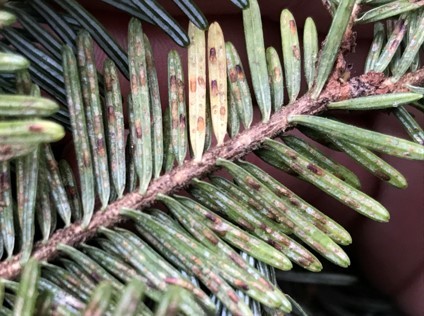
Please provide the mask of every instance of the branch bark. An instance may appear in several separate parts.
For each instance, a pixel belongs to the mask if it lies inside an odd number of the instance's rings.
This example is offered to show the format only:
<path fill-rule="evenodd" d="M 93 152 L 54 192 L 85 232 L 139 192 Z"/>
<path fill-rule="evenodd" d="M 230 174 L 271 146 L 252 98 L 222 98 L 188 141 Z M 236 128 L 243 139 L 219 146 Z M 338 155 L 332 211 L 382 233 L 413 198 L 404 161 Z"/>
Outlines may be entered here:
<path fill-rule="evenodd" d="M 135 192 L 127 194 L 121 199 L 111 204 L 103 211 L 96 212 L 88 228 L 83 229 L 79 223 L 75 223 L 68 227 L 55 232 L 46 244 L 38 243 L 34 248 L 33 256 L 39 260 L 50 260 L 58 255 L 57 247 L 59 243 L 70 245 L 77 245 L 94 236 L 99 227 L 111 227 L 125 220 L 120 214 L 120 209 L 124 207 L 136 209 L 141 209 L 152 204 L 159 193 L 168 194 L 188 185 L 193 178 L 199 178 L 214 170 L 217 157 L 233 160 L 241 157 L 259 147 L 265 138 L 271 138 L 291 128 L 286 119 L 291 115 L 298 114 L 313 115 L 323 112 L 329 102 L 361 96 L 382 94 L 390 92 L 406 91 L 405 84 L 415 85 L 424 83 L 424 67 L 417 71 L 406 75 L 397 83 L 393 83 L 381 73 L 370 73 L 350 79 L 348 82 L 342 83 L 332 78 L 319 98 L 313 101 L 307 93 L 295 102 L 275 113 L 267 123 L 259 123 L 218 147 L 211 148 L 199 162 L 187 161 L 181 166 L 153 181 L 144 196 Z M 21 255 L 19 254 L 7 261 L 0 263 L 0 277 L 9 279 L 14 278 L 20 274 L 22 267 L 20 261 Z"/>

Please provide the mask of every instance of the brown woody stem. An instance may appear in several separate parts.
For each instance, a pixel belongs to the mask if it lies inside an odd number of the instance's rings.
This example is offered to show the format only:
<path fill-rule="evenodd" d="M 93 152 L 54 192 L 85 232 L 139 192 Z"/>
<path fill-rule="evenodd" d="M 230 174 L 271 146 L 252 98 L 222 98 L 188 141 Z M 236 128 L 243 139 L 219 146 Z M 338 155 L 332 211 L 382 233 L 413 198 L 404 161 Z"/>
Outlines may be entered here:
<path fill-rule="evenodd" d="M 46 244 L 38 243 L 32 255 L 39 260 L 50 260 L 57 256 L 57 245 L 61 243 L 69 245 L 77 245 L 94 236 L 100 226 L 111 227 L 125 220 L 119 213 L 122 207 L 140 209 L 153 203 L 159 193 L 169 194 L 189 184 L 192 179 L 200 177 L 212 171 L 215 167 L 215 163 L 218 157 L 233 160 L 241 157 L 259 147 L 265 138 L 271 138 L 284 131 L 290 127 L 287 121 L 288 116 L 295 114 L 305 114 L 312 115 L 324 111 L 328 102 L 368 95 L 375 95 L 398 91 L 406 91 L 405 84 L 420 85 L 424 84 L 424 67 L 415 72 L 408 74 L 397 83 L 392 83 L 382 73 L 369 73 L 351 79 L 347 82 L 341 83 L 337 80 L 330 80 L 325 90 L 317 100 L 311 100 L 307 94 L 295 102 L 275 113 L 267 123 L 259 123 L 218 147 L 211 148 L 198 163 L 192 160 L 187 161 L 181 166 L 153 181 L 144 195 L 140 195 L 136 192 L 127 194 L 121 199 L 111 204 L 103 211 L 96 212 L 88 228 L 83 229 L 79 223 L 75 223 L 68 227 L 55 232 Z M 7 261 L 0 263 L 0 277 L 11 279 L 17 276 L 21 273 L 20 253 Z"/>

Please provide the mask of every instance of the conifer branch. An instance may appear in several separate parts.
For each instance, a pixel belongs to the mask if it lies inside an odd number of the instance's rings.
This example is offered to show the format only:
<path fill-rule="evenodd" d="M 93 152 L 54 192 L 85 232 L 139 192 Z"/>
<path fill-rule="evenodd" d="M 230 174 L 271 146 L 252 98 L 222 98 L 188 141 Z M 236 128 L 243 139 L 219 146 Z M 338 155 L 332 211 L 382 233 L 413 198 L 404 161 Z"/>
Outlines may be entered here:
<path fill-rule="evenodd" d="M 397 83 L 393 83 L 381 73 L 371 72 L 351 79 L 347 82 L 342 82 L 332 77 L 320 97 L 314 100 L 307 94 L 288 106 L 275 113 L 267 123 L 259 123 L 220 146 L 212 148 L 204 154 L 203 158 L 199 161 L 189 160 L 181 166 L 153 181 L 144 195 L 135 192 L 127 194 L 121 199 L 111 204 L 103 211 L 97 211 L 88 227 L 84 229 L 80 222 L 75 223 L 68 227 L 57 231 L 46 243 L 37 243 L 32 256 L 39 260 L 52 260 L 58 253 L 57 247 L 59 243 L 70 245 L 76 245 L 94 236 L 100 227 L 110 227 L 116 225 L 124 220 L 120 213 L 121 208 L 127 208 L 138 209 L 143 208 L 153 203 L 159 194 L 169 194 L 180 188 L 187 186 L 193 178 L 199 178 L 215 169 L 215 164 L 218 158 L 233 160 L 241 157 L 260 146 L 265 138 L 271 138 L 291 128 L 287 120 L 290 115 L 302 114 L 311 115 L 318 114 L 326 110 L 327 103 L 355 97 L 407 91 L 406 85 L 420 85 L 424 83 L 424 67 L 417 71 L 406 75 L 400 79 Z M 10 279 L 20 275 L 22 267 L 20 263 L 21 253 L 7 261 L 0 263 L 0 277 Z"/>

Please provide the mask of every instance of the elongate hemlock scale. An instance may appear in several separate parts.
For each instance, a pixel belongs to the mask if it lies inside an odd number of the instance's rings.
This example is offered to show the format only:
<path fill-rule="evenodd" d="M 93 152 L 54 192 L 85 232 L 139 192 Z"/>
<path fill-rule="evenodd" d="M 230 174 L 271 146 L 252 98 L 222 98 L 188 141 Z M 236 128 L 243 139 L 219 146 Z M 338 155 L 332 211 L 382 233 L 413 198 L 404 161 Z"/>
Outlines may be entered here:
<path fill-rule="evenodd" d="M 265 122 L 269 120 L 271 109 L 271 91 L 268 78 L 268 74 L 266 62 L 266 57 L 260 8 L 257 0 L 249 0 L 249 7 L 243 11 L 243 21 L 247 53 L 254 92 L 256 97 L 256 101 L 260 109 L 262 116 L 262 121 Z"/>
<path fill-rule="evenodd" d="M 394 112 L 395 115 L 401 123 L 408 134 L 413 141 L 422 145 L 424 145 L 424 131 L 416 120 L 414 119 L 413 115 L 408 112 L 408 110 L 404 107 L 402 106 L 395 109 Z"/>
<path fill-rule="evenodd" d="M 312 18 L 308 17 L 305 21 L 303 37 L 304 55 L 304 69 L 306 81 L 309 89 L 311 89 L 315 78 L 316 72 L 316 65 L 318 57 L 319 46 L 319 42 L 318 35 L 315 23 Z"/>
<path fill-rule="evenodd" d="M 279 231 L 287 234 L 291 234 L 292 230 L 293 224 L 287 220 L 284 216 L 282 216 L 276 208 L 269 204 L 261 204 L 256 201 L 253 197 L 253 193 L 245 189 L 245 187 L 239 186 L 223 178 L 219 177 L 210 177 L 212 184 L 228 193 L 235 200 L 243 204 L 246 208 L 245 213 L 252 213 L 259 212 L 259 220 L 262 215 L 262 221 L 274 224 L 278 222 Z"/>
<path fill-rule="evenodd" d="M 317 67 L 317 73 L 314 87 L 312 89 L 312 98 L 317 98 L 320 94 L 329 77 L 337 56 L 339 48 L 342 42 L 343 36 L 347 28 L 356 0 L 344 0 L 346 1 L 341 1 L 334 15 L 331 26 L 321 51 Z"/>
<path fill-rule="evenodd" d="M 186 156 L 187 150 L 187 126 L 186 108 L 184 86 L 184 77 L 180 55 L 175 50 L 171 50 L 168 54 L 168 97 L 169 101 L 171 130 L 171 142 L 175 157 L 179 165 L 182 165 Z"/>
<path fill-rule="evenodd" d="M 227 77 L 226 54 L 224 37 L 220 26 L 216 21 L 210 25 L 208 32 L 208 60 L 209 82 L 209 88 L 210 106 L 213 129 L 217 142 L 218 147 L 223 144 L 227 128 L 228 111 L 227 88 Z"/>
<path fill-rule="evenodd" d="M 39 228 L 42 236 L 42 242 L 46 242 L 50 236 L 52 224 L 52 210 L 49 193 L 49 184 L 47 180 L 47 173 L 44 167 L 41 158 L 38 178 L 37 193 L 37 202 L 36 206 L 37 210 L 36 215 L 38 223 Z"/>
<path fill-rule="evenodd" d="M 244 316 L 253 315 L 248 307 L 241 301 L 238 298 L 234 291 L 223 278 L 216 273 L 215 269 L 212 269 L 211 264 L 200 252 L 201 246 L 192 239 L 191 243 L 195 248 L 189 246 L 178 240 L 180 238 L 187 239 L 187 237 L 181 234 L 176 238 L 177 232 L 169 226 L 165 229 L 162 223 L 150 216 L 133 210 L 124 209 L 120 212 L 125 216 L 129 217 L 135 221 L 138 229 L 142 235 L 144 230 L 151 232 L 161 238 L 163 247 L 173 252 L 177 258 L 184 262 L 185 268 L 194 273 L 213 293 L 217 295 L 220 299 L 229 309 L 235 315 Z"/>
<path fill-rule="evenodd" d="M 80 197 L 78 191 L 77 183 L 75 179 L 74 174 L 69 164 L 66 160 L 59 160 L 59 169 L 62 181 L 66 191 L 69 201 L 71 205 L 72 213 L 72 221 L 79 221 L 82 217 L 82 213 L 81 202 Z"/>
<path fill-rule="evenodd" d="M 172 213 L 191 235 L 202 244 L 213 251 L 223 262 L 227 261 L 229 265 L 234 265 L 238 273 L 240 272 L 245 276 L 244 281 L 249 287 L 249 291 L 246 291 L 247 294 L 264 304 L 276 308 L 281 306 L 281 301 L 285 299 L 284 295 L 276 289 L 271 287 L 256 270 L 251 268 L 234 250 L 225 243 L 209 228 L 203 223 L 195 218 L 190 219 L 189 210 L 177 201 L 164 195 L 160 195 L 159 200 L 166 204 L 168 208 Z"/>
<path fill-rule="evenodd" d="M 163 172 L 166 173 L 172 170 L 174 165 L 175 159 L 174 149 L 173 151 L 171 124 L 170 109 L 168 106 L 165 110 L 163 120 L 163 125 L 164 131 L 163 135 L 164 151 Z"/>
<path fill-rule="evenodd" d="M 65 46 L 63 50 L 63 61 L 65 85 L 67 92 L 68 106 L 71 119 L 73 138 L 75 148 L 75 152 L 80 181 L 81 198 L 83 207 L 83 217 L 82 224 L 85 228 L 89 224 L 94 210 L 95 194 L 93 169 L 87 127 L 83 105 L 83 100 L 81 91 L 76 59 L 70 47 Z"/>
<path fill-rule="evenodd" d="M 252 256 L 273 266 L 282 270 L 289 270 L 292 268 L 292 264 L 285 255 L 261 240 L 221 217 L 207 208 L 195 201 L 186 197 L 178 196 L 174 196 L 179 202 L 192 212 L 192 215 L 200 221 L 204 221 L 206 225 L 223 239 L 233 246 L 243 251 L 248 253 Z"/>
<path fill-rule="evenodd" d="M 40 268 L 39 264 L 35 259 L 31 259 L 25 266 L 20 281 L 19 286 L 16 293 L 16 298 L 14 304 L 14 311 L 13 315 L 16 316 L 33 315 L 35 311 L 35 307 L 39 289 L 38 288 L 38 281 L 40 277 Z"/>
<path fill-rule="evenodd" d="M 294 102 L 296 100 L 300 90 L 301 78 L 301 55 L 296 22 L 291 12 L 287 9 L 282 11 L 280 18 L 281 37 L 286 84 L 290 103 Z"/>
<path fill-rule="evenodd" d="M 199 220 L 204 220 L 205 224 L 223 239 L 233 246 L 241 250 L 250 254 L 250 255 L 275 267 L 282 270 L 290 270 L 292 267 L 290 260 L 282 253 L 268 244 L 221 217 L 207 208 L 191 199 L 180 196 L 173 196 L 194 214 L 192 215 Z"/>
<path fill-rule="evenodd" d="M 151 125 L 150 104 L 150 98 L 147 74 L 146 53 L 143 33 L 141 23 L 136 19 L 131 19 L 128 31 L 128 51 L 130 70 L 130 77 L 131 95 L 133 106 L 134 115 L 135 143 L 135 155 L 136 169 L 139 180 L 139 192 L 143 193 L 146 191 L 151 179 L 153 170 L 152 155 Z"/>
<path fill-rule="evenodd" d="M 190 189 L 190 193 L 201 203 L 212 210 L 217 211 L 223 214 L 239 225 L 244 229 L 252 233 L 286 255 L 290 260 L 311 271 L 321 271 L 322 265 L 318 259 L 304 247 L 283 233 L 280 224 L 266 218 L 251 208 L 248 204 L 241 201 L 233 195 L 227 193 L 227 191 L 205 182 L 195 179 L 192 182 L 194 187 Z"/>
<path fill-rule="evenodd" d="M 126 191 L 130 192 L 134 191 L 137 185 L 138 177 L 137 172 L 137 168 L 140 161 L 137 160 L 136 143 L 137 135 L 136 137 L 135 117 L 131 95 L 130 93 L 127 97 L 127 105 L 129 132 L 127 139 L 126 148 L 126 155 L 125 153 L 126 161 Z"/>
<path fill-rule="evenodd" d="M 393 25 L 393 30 L 388 39 L 386 44 L 382 50 L 381 54 L 375 64 L 373 70 L 377 72 L 384 72 L 387 68 L 391 62 L 392 62 L 397 58 L 399 53 L 398 49 L 400 46 L 404 37 L 405 37 L 407 28 L 407 20 L 405 20 L 403 16 Z"/>
<path fill-rule="evenodd" d="M 102 209 L 106 208 L 109 201 L 110 193 L 110 184 L 107 151 L 105 139 L 105 133 L 103 123 L 103 114 L 99 90 L 97 72 L 94 54 L 94 43 L 88 32 L 82 31 L 78 34 L 77 41 L 78 60 L 82 90 L 85 106 L 86 116 L 88 127 L 88 131 L 91 147 L 92 156 L 94 165 L 94 170 L 97 194 L 100 200 Z"/>
<path fill-rule="evenodd" d="M 188 34 L 190 38 L 190 44 L 188 48 L 188 82 L 189 86 L 188 93 L 189 105 L 188 109 L 189 121 L 189 136 L 194 160 L 199 161 L 202 156 L 205 144 L 206 130 L 206 49 L 205 32 L 189 22 Z"/>
<path fill-rule="evenodd" d="M 249 87 L 243 66 L 237 50 L 231 42 L 226 42 L 227 69 L 228 81 L 228 94 L 232 96 L 233 101 L 237 111 L 238 116 L 245 129 L 249 128 L 253 119 L 253 109 L 252 100 Z"/>
<path fill-rule="evenodd" d="M 385 40 L 386 37 L 385 30 L 383 23 L 379 22 L 374 25 L 373 41 L 366 60 L 364 72 L 367 73 L 374 69 L 377 62 L 380 56 Z"/>
<path fill-rule="evenodd" d="M 126 175 L 125 146 L 125 134 L 122 98 L 118 75 L 117 69 L 114 63 L 108 58 L 104 63 L 104 82 L 105 92 L 104 90 L 105 100 L 104 105 L 107 124 L 106 123 L 107 142 L 109 162 L 109 169 L 111 173 L 111 179 L 118 197 L 121 197 L 125 188 Z"/>
<path fill-rule="evenodd" d="M 282 136 L 282 140 L 290 147 L 294 150 L 322 168 L 332 173 L 332 174 L 356 188 L 362 187 L 358 178 L 352 171 L 333 160 L 328 157 L 327 155 L 320 151 L 314 146 L 301 139 L 291 135 Z"/>
<path fill-rule="evenodd" d="M 54 157 L 53 153 L 49 144 L 44 144 L 41 148 L 41 156 L 43 167 L 46 171 L 46 175 L 48 183 L 51 198 L 65 226 L 69 226 L 71 220 L 71 216 L 72 212 L 69 200 L 59 172 L 58 164 Z"/>
<path fill-rule="evenodd" d="M 350 142 L 337 139 L 331 139 L 332 143 L 338 148 L 349 156 L 359 164 L 376 176 L 378 178 L 391 184 L 396 187 L 403 189 L 407 187 L 407 182 L 404 176 L 398 171 L 378 156 L 368 149 Z"/>
<path fill-rule="evenodd" d="M 373 8 L 365 12 L 359 17 L 356 19 L 356 23 L 368 23 L 377 21 L 389 18 L 400 14 L 409 11 L 418 9 L 424 5 L 424 1 L 380 1 L 384 4 L 374 8 Z"/>
<path fill-rule="evenodd" d="M 25 146 L 18 145 L 18 147 L 12 144 L 1 144 L 0 147 L 0 221 L 1 237 L 2 241 L 1 245 L 2 249 L 1 252 L 3 256 L 3 250 L 6 250 L 7 258 L 10 258 L 13 254 L 15 243 L 14 207 L 14 203 L 12 195 L 12 186 L 10 174 L 10 163 L 8 160 L 14 157 L 28 154 L 32 151 L 37 150 L 34 146 Z M 0 16 L 5 19 L 3 22 L 7 24 L 8 19 L 13 23 L 15 17 L 7 14 Z M 0 11 L 1 14 L 5 11 Z"/>
<path fill-rule="evenodd" d="M 376 132 L 360 128 L 333 120 L 321 117 L 317 117 L 309 115 L 291 115 L 287 120 L 291 123 L 302 125 L 309 127 L 313 129 L 317 129 L 321 132 L 331 135 L 336 138 L 348 141 L 368 148 L 372 150 L 407 159 L 420 160 L 424 160 L 424 146 L 399 138 Z"/>
<path fill-rule="evenodd" d="M 415 57 L 419 54 L 419 50 L 422 46 L 424 42 L 424 12 L 421 10 L 420 16 L 417 22 L 416 31 L 410 38 L 406 47 L 399 62 L 393 71 L 393 76 L 392 80 L 395 81 L 400 80 L 401 76 L 405 74 L 408 69 L 414 61 Z M 424 6 L 424 1 L 422 1 L 420 6 Z"/>
<path fill-rule="evenodd" d="M 150 110 L 152 121 L 152 141 L 153 175 L 157 179 L 160 175 L 163 162 L 163 133 L 162 112 L 158 79 L 154 61 L 152 48 L 149 40 L 145 34 L 144 39 L 146 54 L 147 73 L 150 97 Z"/>
<path fill-rule="evenodd" d="M 273 111 L 276 112 L 281 108 L 284 102 L 284 81 L 283 70 L 281 64 L 280 59 L 277 52 L 274 47 L 268 47 L 266 51 L 267 65 L 268 72 L 271 91 L 271 96 Z"/>
<path fill-rule="evenodd" d="M 273 140 L 267 139 L 264 144 L 266 149 L 275 150 L 279 155 L 281 160 L 304 179 L 358 212 L 377 221 L 386 222 L 389 220 L 390 216 L 388 212 L 381 204 L 360 191 L 352 187 L 325 170 L 315 165 L 297 153 L 287 146 L 279 142 Z"/>
<path fill-rule="evenodd" d="M 37 147 L 34 151 L 17 159 L 16 163 L 17 201 L 17 211 L 19 218 L 21 233 L 21 246 L 22 253 L 21 262 L 23 263 L 27 261 L 30 257 L 34 242 L 35 224 L 35 217 L 36 191 L 39 165 L 39 148 Z"/>
<path fill-rule="evenodd" d="M 343 227 L 311 205 L 306 202 L 260 168 L 250 163 L 243 161 L 239 161 L 238 164 L 263 183 L 276 195 L 281 199 L 295 206 L 296 211 L 303 215 L 306 219 L 328 235 L 328 236 L 341 245 L 347 245 L 351 243 L 352 239 L 350 235 Z"/>
<path fill-rule="evenodd" d="M 190 284 L 172 264 L 166 260 L 148 244 L 134 233 L 124 229 L 116 228 L 114 231 L 102 228 L 102 232 L 112 241 L 116 244 L 127 262 L 131 262 L 135 269 L 145 275 L 150 277 L 156 287 L 162 290 L 166 290 L 170 284 L 177 284 L 191 292 L 202 304 L 209 311 L 213 310 L 213 306 L 208 296 L 201 290 L 190 285 Z M 198 310 L 199 306 L 192 300 L 185 302 L 183 309 L 187 312 L 186 308 L 193 310 Z M 169 220 L 164 224 L 169 226 L 169 222 L 173 222 L 171 226 L 177 226 L 176 222 L 164 214 L 161 218 L 165 217 Z M 203 314 L 199 310 L 193 314 Z M 167 259 L 171 261 L 173 260 L 164 254 Z M 155 242 L 150 243 L 156 247 Z M 158 219 L 155 215 L 152 215 Z M 159 248 L 161 252 L 163 250 Z"/>
<path fill-rule="evenodd" d="M 292 222 L 292 229 L 294 234 L 304 242 L 313 248 L 330 261 L 340 266 L 345 267 L 349 266 L 350 260 L 343 250 L 329 237 L 309 221 L 305 219 L 304 215 L 296 211 L 294 207 L 291 203 L 286 203 L 284 200 L 280 199 L 260 181 L 244 169 L 232 162 L 222 159 L 218 159 L 217 164 L 225 168 L 234 178 L 235 182 L 246 190 L 250 190 L 254 188 L 255 192 L 253 198 L 258 202 L 273 205 L 278 209 L 282 216 L 286 217 L 288 221 Z"/>
<path fill-rule="evenodd" d="M 205 144 L 203 153 L 204 152 L 205 152 L 210 148 L 212 144 L 213 132 L 212 122 L 211 115 L 210 111 L 211 111 L 209 104 L 210 104 L 209 99 L 207 96 L 206 100 L 206 117 L 205 136 Z M 208 95 L 208 89 L 207 91 L 207 95 Z"/>
<path fill-rule="evenodd" d="M 239 132 L 240 126 L 240 122 L 237 111 L 235 98 L 232 93 L 230 89 L 228 89 L 228 94 L 227 98 L 228 102 L 228 116 L 227 127 L 227 131 L 230 137 L 231 138 L 235 137 Z M 230 85 L 230 83 L 228 80 L 228 85 Z"/>

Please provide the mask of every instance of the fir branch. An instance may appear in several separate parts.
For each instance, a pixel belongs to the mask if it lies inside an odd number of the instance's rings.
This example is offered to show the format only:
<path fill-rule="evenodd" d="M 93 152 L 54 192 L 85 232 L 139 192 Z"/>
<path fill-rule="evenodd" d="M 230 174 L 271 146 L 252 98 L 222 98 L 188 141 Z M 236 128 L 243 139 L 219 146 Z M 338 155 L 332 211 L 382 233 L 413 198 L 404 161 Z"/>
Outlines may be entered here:
<path fill-rule="evenodd" d="M 58 254 L 57 245 L 60 243 L 70 245 L 76 245 L 94 236 L 100 227 L 111 227 L 125 220 L 120 214 L 121 208 L 143 208 L 154 202 L 158 194 L 169 194 L 189 184 L 193 178 L 199 178 L 215 169 L 215 165 L 218 158 L 233 160 L 241 157 L 260 146 L 265 138 L 271 138 L 291 128 L 286 119 L 291 115 L 302 114 L 313 115 L 324 111 L 328 103 L 355 97 L 407 91 L 406 85 L 420 85 L 424 83 L 424 67 L 417 71 L 406 75 L 400 79 L 397 83 L 393 83 L 381 73 L 373 72 L 352 78 L 347 82 L 343 83 L 335 79 L 331 79 L 318 99 L 312 100 L 308 94 L 300 98 L 288 106 L 275 113 L 267 123 L 259 123 L 218 147 L 214 147 L 205 154 L 201 160 L 197 162 L 193 160 L 188 161 L 181 166 L 153 181 L 144 195 L 135 192 L 127 194 L 121 199 L 111 204 L 103 211 L 96 212 L 89 226 L 85 228 L 78 222 L 68 227 L 58 231 L 45 243 L 37 243 L 32 256 L 39 260 L 50 260 Z M 20 261 L 21 253 L 0 264 L 0 276 L 9 279 L 18 276 L 22 269 Z"/>

